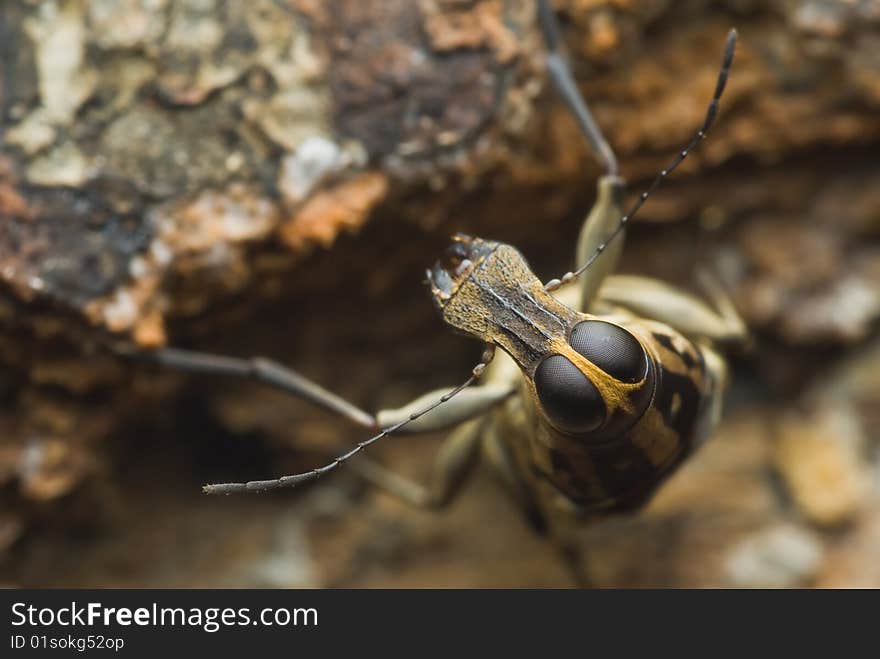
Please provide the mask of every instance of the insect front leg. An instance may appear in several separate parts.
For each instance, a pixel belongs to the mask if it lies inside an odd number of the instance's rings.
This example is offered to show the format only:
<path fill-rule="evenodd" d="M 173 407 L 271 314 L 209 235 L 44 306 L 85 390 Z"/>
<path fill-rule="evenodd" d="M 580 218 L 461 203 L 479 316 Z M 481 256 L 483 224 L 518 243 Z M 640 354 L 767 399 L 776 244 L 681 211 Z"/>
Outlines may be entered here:
<path fill-rule="evenodd" d="M 575 260 L 576 265 L 584 264 L 601 246 L 601 252 L 595 259 L 590 269 L 580 277 L 579 295 L 573 307 L 580 311 L 587 311 L 604 280 L 616 269 L 624 244 L 623 235 L 619 237 L 611 243 L 607 243 L 608 238 L 619 224 L 622 215 L 621 202 L 623 191 L 623 181 L 618 176 L 601 176 L 597 184 L 597 196 L 594 206 L 582 225 L 577 244 Z"/>
<path fill-rule="evenodd" d="M 406 432 L 429 432 L 452 428 L 470 419 L 486 414 L 516 392 L 519 370 L 509 356 L 501 351 L 496 355 L 493 349 L 493 357 L 483 373 L 480 384 L 466 389 L 443 405 L 407 424 Z M 407 420 L 415 412 L 436 400 L 449 389 L 442 389 L 429 392 L 398 408 L 382 410 L 377 414 L 377 419 L 381 427 L 387 427 Z"/>
<path fill-rule="evenodd" d="M 582 133 L 606 172 L 597 182 L 597 198 L 592 210 L 585 220 L 578 239 L 575 257 L 575 268 L 592 259 L 591 269 L 581 277 L 579 300 L 571 306 L 585 312 L 605 276 L 614 271 L 623 246 L 622 235 L 610 243 L 608 238 L 618 230 L 623 213 L 621 207 L 624 182 L 619 176 L 617 158 L 591 113 L 578 87 L 563 51 L 560 29 L 552 8 L 547 0 L 540 0 L 538 6 L 540 23 L 547 49 L 547 71 L 549 77 L 564 103 L 575 119 Z"/>
<path fill-rule="evenodd" d="M 406 428 L 406 432 L 428 432 L 450 428 L 486 413 L 514 393 L 515 387 L 511 384 L 489 382 L 463 391 L 455 398 L 440 407 L 410 423 Z M 376 416 L 380 427 L 387 427 L 408 419 L 414 412 L 424 407 L 448 391 L 449 388 L 428 392 L 400 408 L 381 410 Z"/>
<path fill-rule="evenodd" d="M 548 52 L 547 59 L 548 74 L 596 155 L 605 168 L 605 175 L 599 180 L 596 205 L 585 222 L 578 240 L 575 269 L 547 282 L 544 288 L 550 293 L 581 277 L 579 300 L 568 298 L 566 304 L 581 311 L 588 311 L 603 280 L 614 270 L 622 248 L 622 235 L 627 224 L 636 214 L 651 194 L 688 156 L 706 136 L 717 116 L 719 105 L 733 61 L 738 34 L 734 28 L 728 32 L 716 86 L 702 125 L 687 145 L 677 153 L 669 164 L 639 196 L 626 213 L 622 213 L 620 203 L 624 183 L 618 176 L 617 159 L 586 105 L 563 54 L 559 27 L 549 0 L 539 0 L 538 4 L 540 21 Z"/>
<path fill-rule="evenodd" d="M 474 392 L 470 390 L 485 373 L 495 354 L 494 345 L 487 345 L 481 360 L 472 370 L 470 377 L 459 386 L 441 393 L 433 392 L 397 410 L 387 410 L 374 417 L 290 369 L 274 362 L 261 358 L 242 359 L 175 349 L 162 349 L 147 353 L 122 353 L 126 356 L 149 360 L 164 366 L 184 371 L 249 379 L 264 383 L 328 409 L 376 432 L 327 464 L 306 472 L 263 480 L 210 484 L 203 487 L 204 492 L 210 494 L 226 494 L 244 492 L 259 492 L 292 486 L 315 479 L 337 468 L 375 442 L 404 429 L 421 432 L 452 426 L 485 413 L 512 393 L 512 388 L 498 385 Z M 443 411 L 432 420 L 424 421 L 439 410 Z M 457 398 L 466 394 L 463 405 Z M 457 403 L 446 408 L 450 402 Z"/>
<path fill-rule="evenodd" d="M 374 415 L 365 411 L 286 366 L 262 357 L 241 358 L 170 348 L 165 348 L 142 354 L 144 357 L 162 366 L 186 372 L 247 379 L 273 387 L 299 398 L 307 400 L 324 409 L 337 414 L 361 426 L 372 429 L 391 426 L 400 423 L 448 392 L 449 388 L 430 392 L 399 408 L 383 410 Z M 496 382 L 466 389 L 443 405 L 407 424 L 407 432 L 428 432 L 452 427 L 487 411 L 511 394 L 514 387 Z"/>
<path fill-rule="evenodd" d="M 337 414 L 363 427 L 377 428 L 377 420 L 375 416 L 363 410 L 291 369 L 271 360 L 261 357 L 239 358 L 172 348 L 164 348 L 145 353 L 135 353 L 127 356 L 152 361 L 164 367 L 185 372 L 252 380 L 272 387 L 294 396 L 307 400 L 324 409 Z"/>
<path fill-rule="evenodd" d="M 421 418 L 412 423 L 416 430 L 425 432 L 458 425 L 444 443 L 435 459 L 431 480 L 427 486 L 412 482 L 368 459 L 359 460 L 352 465 L 361 475 L 375 485 L 406 502 L 417 507 L 435 509 L 444 507 L 455 498 L 468 475 L 479 460 L 480 446 L 487 449 L 487 441 L 494 437 L 495 417 L 489 413 L 515 393 L 520 370 L 507 354 L 499 353 L 485 371 L 482 385 L 464 391 L 446 405 L 456 404 L 452 409 L 437 408 L 423 424 Z M 383 410 L 377 415 L 383 425 L 408 418 L 410 411 L 435 398 L 439 392 L 432 392 L 397 410 Z M 466 394 L 471 395 L 462 402 L 460 398 Z M 492 461 L 491 451 L 484 451 Z"/>

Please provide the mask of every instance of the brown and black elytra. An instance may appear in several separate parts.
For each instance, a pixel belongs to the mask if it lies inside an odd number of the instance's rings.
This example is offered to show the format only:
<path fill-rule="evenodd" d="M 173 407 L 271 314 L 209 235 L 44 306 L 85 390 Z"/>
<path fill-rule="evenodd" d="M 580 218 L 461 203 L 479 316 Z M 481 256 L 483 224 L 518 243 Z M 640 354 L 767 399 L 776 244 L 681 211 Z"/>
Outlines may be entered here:
<path fill-rule="evenodd" d="M 438 508 L 451 502 L 480 456 L 492 466 L 535 529 L 555 540 L 580 582 L 587 582 L 565 534 L 570 521 L 638 508 L 711 431 L 718 421 L 727 377 L 719 347 L 742 341 L 747 333 L 732 303 L 713 278 L 702 278 L 711 304 L 656 280 L 613 274 L 623 246 L 624 228 L 659 183 L 680 164 L 705 136 L 714 120 L 734 54 L 736 31 L 729 32 L 716 88 L 701 129 L 625 214 L 620 206 L 625 184 L 618 175 L 617 160 L 579 93 L 561 51 L 559 28 L 546 1 L 540 0 L 537 14 L 548 48 L 547 73 L 605 169 L 597 184 L 597 201 L 582 226 L 575 254 L 576 269 L 542 285 L 516 247 L 460 234 L 427 274 L 432 297 L 446 324 L 484 343 L 485 353 L 469 378 L 455 389 L 429 392 L 400 408 L 370 414 L 288 368 L 263 358 L 238 359 L 168 348 L 149 353 L 157 363 L 187 371 L 252 378 L 308 400 L 375 433 L 325 465 L 304 473 L 260 481 L 206 485 L 205 493 L 257 492 L 291 486 L 323 476 L 390 433 L 452 430 L 437 457 L 433 479 L 426 488 L 406 480 L 362 456 L 351 465 L 378 486 L 418 506 Z"/>

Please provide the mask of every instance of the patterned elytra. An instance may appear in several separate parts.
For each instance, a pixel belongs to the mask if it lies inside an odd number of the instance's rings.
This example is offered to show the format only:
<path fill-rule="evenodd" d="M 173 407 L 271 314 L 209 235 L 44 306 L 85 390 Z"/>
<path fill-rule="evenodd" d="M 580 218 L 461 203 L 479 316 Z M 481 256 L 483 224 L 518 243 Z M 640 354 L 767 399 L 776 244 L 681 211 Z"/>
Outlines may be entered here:
<path fill-rule="evenodd" d="M 562 355 L 552 355 L 541 362 L 536 370 L 534 378 L 537 395 L 545 413 L 553 424 L 560 431 L 571 434 L 583 434 L 597 429 L 604 421 L 606 414 L 605 404 L 598 390 L 588 378 L 570 361 Z"/>
<path fill-rule="evenodd" d="M 575 350 L 611 376 L 622 382 L 631 384 L 639 382 L 646 377 L 648 366 L 647 357 L 644 350 L 636 338 L 619 326 L 603 321 L 589 320 L 577 324 L 572 331 L 569 342 Z"/>

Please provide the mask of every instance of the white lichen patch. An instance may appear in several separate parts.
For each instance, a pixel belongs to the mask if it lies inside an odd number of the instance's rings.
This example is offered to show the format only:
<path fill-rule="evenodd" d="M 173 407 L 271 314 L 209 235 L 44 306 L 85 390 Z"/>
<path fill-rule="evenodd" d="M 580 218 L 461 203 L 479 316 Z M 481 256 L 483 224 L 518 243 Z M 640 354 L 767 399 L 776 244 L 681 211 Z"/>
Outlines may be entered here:
<path fill-rule="evenodd" d="M 128 49 L 150 45 L 160 38 L 165 29 L 164 11 L 168 4 L 168 0 L 92 0 L 88 6 L 88 17 L 89 33 L 95 44 L 104 49 Z"/>
<path fill-rule="evenodd" d="M 268 72 L 279 90 L 269 99 L 254 98 L 246 100 L 242 108 L 247 118 L 258 127 L 267 138 L 287 151 L 292 153 L 309 137 L 331 134 L 331 128 L 328 123 L 328 113 L 330 106 L 330 94 L 326 84 L 326 64 L 313 49 L 307 30 L 296 21 L 292 25 L 264 8 L 262 12 L 256 10 L 247 14 L 248 25 L 259 40 L 267 46 L 260 51 L 258 61 L 261 68 Z"/>
<path fill-rule="evenodd" d="M 308 32 L 295 22 L 293 31 L 285 21 L 278 20 L 274 15 L 261 16 L 259 12 L 252 12 L 247 15 L 249 25 L 259 40 L 270 46 L 259 52 L 259 62 L 270 73 L 280 88 L 291 88 L 306 84 L 321 84 L 326 68 L 321 58 L 314 52 Z M 275 44 L 286 44 L 285 48 L 281 49 L 271 46 Z"/>
<path fill-rule="evenodd" d="M 156 239 L 151 242 L 148 252 L 152 261 L 153 261 L 163 268 L 170 264 L 173 259 L 173 253 L 169 246 L 161 239 Z"/>
<path fill-rule="evenodd" d="M 40 4 L 34 13 L 24 21 L 24 30 L 33 43 L 40 98 L 40 106 L 7 131 L 4 140 L 8 144 L 16 146 L 28 154 L 34 154 L 52 144 L 57 136 L 57 128 L 65 126 L 72 121 L 77 111 L 93 93 L 97 83 L 97 73 L 85 65 L 86 35 L 83 4 L 77 1 L 59 2 L 46 1 Z"/>
<path fill-rule="evenodd" d="M 313 136 L 304 140 L 296 150 L 283 159 L 279 175 L 278 186 L 288 204 L 296 204 L 302 202 L 316 186 L 330 174 L 341 170 L 349 164 L 350 160 L 336 143 L 323 137 Z"/>
<path fill-rule="evenodd" d="M 288 151 L 293 151 L 305 140 L 314 135 L 326 135 L 331 133 L 326 119 L 329 106 L 329 100 L 326 90 L 305 86 L 300 86 L 283 90 L 276 94 L 268 101 L 253 99 L 248 100 L 243 103 L 242 109 L 248 120 L 255 124 L 269 140 Z"/>
<path fill-rule="evenodd" d="M 44 155 L 33 160 L 26 169 L 26 177 L 31 183 L 49 186 L 79 186 L 86 182 L 90 177 L 92 169 L 88 160 L 76 146 L 73 142 L 64 142 Z"/>
<path fill-rule="evenodd" d="M 44 108 L 38 108 L 5 133 L 4 142 L 16 146 L 29 155 L 36 153 L 48 146 L 55 140 L 57 132 L 53 125 L 47 112 Z"/>

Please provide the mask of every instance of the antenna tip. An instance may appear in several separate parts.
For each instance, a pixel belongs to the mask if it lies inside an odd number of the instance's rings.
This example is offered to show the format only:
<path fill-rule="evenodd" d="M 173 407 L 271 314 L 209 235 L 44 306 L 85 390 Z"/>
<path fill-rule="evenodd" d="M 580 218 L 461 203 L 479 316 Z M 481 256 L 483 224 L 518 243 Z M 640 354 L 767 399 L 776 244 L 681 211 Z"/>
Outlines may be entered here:
<path fill-rule="evenodd" d="M 736 28 L 731 28 L 727 34 L 726 43 L 726 47 L 728 51 L 732 53 L 738 38 L 738 32 Z"/>
<path fill-rule="evenodd" d="M 722 69 L 727 69 L 732 63 L 734 56 L 735 48 L 738 36 L 738 32 L 735 28 L 731 28 L 728 33 L 726 38 L 725 47 L 722 65 Z"/>

